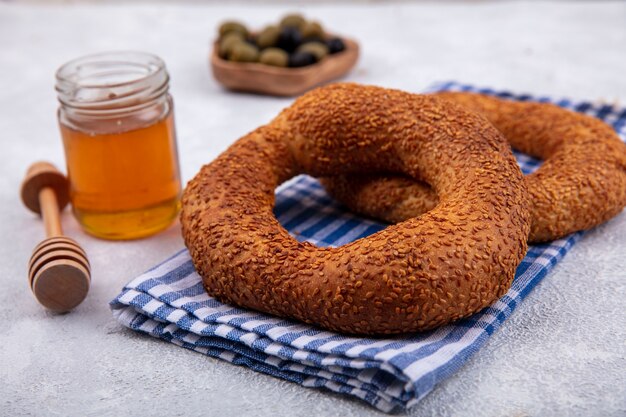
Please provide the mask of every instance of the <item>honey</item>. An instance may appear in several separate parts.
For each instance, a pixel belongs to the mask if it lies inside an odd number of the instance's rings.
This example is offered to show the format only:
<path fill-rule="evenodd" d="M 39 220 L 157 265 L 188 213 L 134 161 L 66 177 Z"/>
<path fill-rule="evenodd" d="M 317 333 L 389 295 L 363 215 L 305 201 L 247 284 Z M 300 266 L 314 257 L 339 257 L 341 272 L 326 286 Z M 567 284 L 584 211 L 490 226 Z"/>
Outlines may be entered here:
<path fill-rule="evenodd" d="M 119 68 L 120 60 L 101 55 L 89 57 L 88 63 L 79 66 L 82 73 L 68 85 L 57 85 L 61 107 L 59 111 L 59 123 L 65 151 L 70 188 L 70 196 L 74 215 L 85 231 L 95 236 L 107 239 L 130 239 L 148 236 L 168 227 L 176 217 L 180 206 L 181 186 L 177 153 L 172 100 L 167 91 L 168 76 L 159 58 L 147 54 L 148 65 L 142 60 L 139 65 Z M 125 60 L 138 60 L 135 53 Z M 95 59 L 98 65 L 89 67 Z M 156 71 L 161 77 L 151 77 Z"/>
<path fill-rule="evenodd" d="M 70 192 L 74 215 L 87 231 L 97 236 L 118 239 L 134 238 L 152 234 L 168 226 L 178 212 L 181 186 L 178 173 L 177 158 L 172 158 L 176 148 L 171 111 L 166 117 L 147 127 L 118 133 L 96 135 L 83 132 L 61 125 L 67 161 L 68 173 L 71 185 Z"/>

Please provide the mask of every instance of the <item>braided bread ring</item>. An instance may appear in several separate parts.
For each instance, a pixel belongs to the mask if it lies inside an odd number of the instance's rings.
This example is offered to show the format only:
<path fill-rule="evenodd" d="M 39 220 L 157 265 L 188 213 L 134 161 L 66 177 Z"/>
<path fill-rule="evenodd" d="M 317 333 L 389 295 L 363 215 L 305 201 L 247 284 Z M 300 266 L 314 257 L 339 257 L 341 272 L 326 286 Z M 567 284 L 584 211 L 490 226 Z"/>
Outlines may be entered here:
<path fill-rule="evenodd" d="M 393 90 L 349 84 L 337 84 L 306 93 L 270 123 L 244 136 L 196 175 L 184 190 L 181 218 L 183 236 L 197 270 L 209 294 L 223 301 L 283 317 L 293 318 L 331 330 L 361 334 L 389 334 L 430 329 L 467 316 L 491 304 L 509 289 L 516 268 L 526 252 L 529 227 L 528 199 L 521 172 L 502 135 L 483 118 L 432 96 L 420 96 Z M 438 206 L 423 216 L 390 226 L 378 233 L 337 248 L 323 248 L 293 239 L 272 214 L 275 186 L 302 172 L 318 176 L 390 170 L 432 183 L 441 199 Z"/>
<path fill-rule="evenodd" d="M 626 146 L 611 127 L 598 119 L 570 111 L 551 104 L 509 101 L 477 94 L 443 92 L 435 95 L 483 115 L 499 130 L 505 135 L 512 147 L 545 161 L 537 171 L 525 177 L 531 197 L 531 213 L 532 221 L 529 242 L 539 242 L 553 240 L 577 231 L 589 229 L 606 221 L 619 213 L 626 204 Z M 330 194 L 356 212 L 393 223 L 419 216 L 437 205 L 437 194 L 426 184 L 418 182 L 405 176 L 389 175 L 345 175 L 331 178 L 323 178 L 322 182 Z"/>

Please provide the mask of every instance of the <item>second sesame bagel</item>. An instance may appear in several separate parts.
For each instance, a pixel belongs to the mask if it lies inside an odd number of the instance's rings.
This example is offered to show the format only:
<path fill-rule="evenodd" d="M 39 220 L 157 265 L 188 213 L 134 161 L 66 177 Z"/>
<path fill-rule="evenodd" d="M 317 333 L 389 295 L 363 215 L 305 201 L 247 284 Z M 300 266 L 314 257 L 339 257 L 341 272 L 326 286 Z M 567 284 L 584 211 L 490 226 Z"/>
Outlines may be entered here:
<path fill-rule="evenodd" d="M 331 330 L 360 334 L 390 334 L 426 330 L 463 318 L 491 304 L 509 289 L 517 267 L 526 252 L 529 227 L 528 197 L 522 174 L 502 135 L 484 118 L 438 98 L 351 84 L 335 84 L 306 93 L 271 122 L 242 137 L 192 179 L 184 191 L 181 219 L 184 240 L 208 293 L 222 301 L 276 315 L 296 319 Z M 393 225 L 373 235 L 339 247 L 324 248 L 294 239 L 278 222 L 272 212 L 276 186 L 301 172 L 316 176 L 399 171 L 412 178 L 429 182 L 439 195 L 439 204 L 425 215 Z"/>
<path fill-rule="evenodd" d="M 479 94 L 443 92 L 433 95 L 484 115 L 508 140 L 512 147 L 544 161 L 540 169 L 525 177 L 531 199 L 531 229 L 529 241 L 534 242 L 550 241 L 580 230 L 585 230 L 601 224 L 617 214 L 626 206 L 626 146 L 611 127 L 600 120 L 545 103 L 517 102 Z M 369 175 L 338 176 L 321 180 L 329 193 L 358 213 L 394 223 L 418 216 L 438 205 L 437 193 L 430 187 L 405 175 Z"/>

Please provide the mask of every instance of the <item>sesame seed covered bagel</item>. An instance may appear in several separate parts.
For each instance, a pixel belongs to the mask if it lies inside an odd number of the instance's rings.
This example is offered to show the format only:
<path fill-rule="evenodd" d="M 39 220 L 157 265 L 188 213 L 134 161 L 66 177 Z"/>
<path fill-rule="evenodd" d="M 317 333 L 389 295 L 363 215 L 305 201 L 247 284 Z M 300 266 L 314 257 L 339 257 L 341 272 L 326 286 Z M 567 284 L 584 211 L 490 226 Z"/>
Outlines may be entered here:
<path fill-rule="evenodd" d="M 199 172 L 187 185 L 183 197 L 181 220 L 184 240 L 208 293 L 220 300 L 275 315 L 304 321 L 330 330 L 359 334 L 390 334 L 430 329 L 470 315 L 492 303 L 506 292 L 527 249 L 529 225 L 528 198 L 522 174 L 502 135 L 486 119 L 435 97 L 355 84 L 337 84 L 313 90 L 301 97 L 269 123 L 244 136 Z M 316 176 L 398 171 L 432 185 L 439 197 L 439 204 L 425 215 L 393 225 L 373 235 L 336 248 L 323 248 L 293 239 L 272 214 L 276 186 L 301 172 Z"/>
<path fill-rule="evenodd" d="M 443 92 L 434 95 L 484 115 L 508 140 L 512 147 L 545 161 L 539 169 L 525 178 L 531 198 L 531 229 L 529 241 L 538 242 L 553 240 L 577 231 L 589 229 L 606 221 L 620 212 L 626 205 L 626 146 L 611 127 L 598 119 L 567 110 L 552 104 L 510 101 L 480 94 Z M 345 175 L 321 180 L 329 193 L 356 212 L 393 223 L 416 217 L 435 207 L 438 202 L 438 194 L 427 183 L 416 181 L 409 176 L 392 174 L 380 175 Z"/>

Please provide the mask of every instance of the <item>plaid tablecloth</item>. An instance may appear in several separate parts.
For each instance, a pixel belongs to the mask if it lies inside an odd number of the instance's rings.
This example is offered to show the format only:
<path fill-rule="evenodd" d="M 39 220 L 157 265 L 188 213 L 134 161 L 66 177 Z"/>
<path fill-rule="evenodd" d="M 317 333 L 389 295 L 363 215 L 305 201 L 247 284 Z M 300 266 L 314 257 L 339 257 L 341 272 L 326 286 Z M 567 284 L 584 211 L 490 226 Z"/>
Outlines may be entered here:
<path fill-rule="evenodd" d="M 192 350 L 308 387 L 318 387 L 359 398 L 385 412 L 401 410 L 416 404 L 441 381 L 458 370 L 469 357 L 477 351 L 523 299 L 580 238 L 583 233 L 576 233 L 568 237 L 546 244 L 532 245 L 517 271 L 515 279 L 509 292 L 490 307 L 460 322 L 428 332 L 388 338 L 353 337 L 321 330 L 312 326 L 230 306 L 217 301 L 206 294 L 187 251 L 183 250 L 128 283 L 111 303 L 113 313 L 120 323 L 132 329 Z M 384 225 L 352 214 L 328 196 L 318 182 L 310 177 L 300 175 L 277 189 L 275 213 L 280 222 L 299 240 L 306 240 L 321 246 L 341 245 L 384 229 Z M 435 86 L 429 91 L 451 90 L 480 92 L 514 100 L 532 100 L 552 103 L 597 117 L 612 125 L 624 139 L 626 135 L 626 109 L 613 106 L 582 101 L 561 100 L 475 87 L 447 81 Z M 539 166 L 540 162 L 518 152 L 516 156 L 523 171 L 528 174 Z"/>

